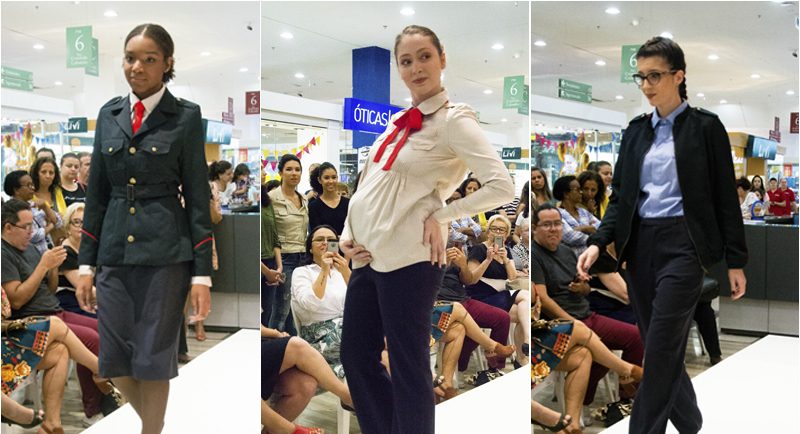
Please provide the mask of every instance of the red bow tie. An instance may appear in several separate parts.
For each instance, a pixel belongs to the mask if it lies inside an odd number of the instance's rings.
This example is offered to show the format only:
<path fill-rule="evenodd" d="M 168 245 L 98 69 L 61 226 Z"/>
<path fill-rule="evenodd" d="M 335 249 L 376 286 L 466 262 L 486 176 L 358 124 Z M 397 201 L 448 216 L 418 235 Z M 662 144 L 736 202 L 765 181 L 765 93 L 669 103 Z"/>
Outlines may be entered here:
<path fill-rule="evenodd" d="M 375 163 L 379 162 L 386 148 L 396 137 L 400 130 L 404 130 L 404 134 L 397 143 L 383 168 L 386 171 L 390 169 L 400 150 L 406 141 L 411 132 L 421 129 L 423 117 L 423 115 L 418 108 L 414 107 L 404 112 L 400 117 L 393 122 L 395 126 L 393 130 L 380 145 L 379 149 L 374 158 Z"/>

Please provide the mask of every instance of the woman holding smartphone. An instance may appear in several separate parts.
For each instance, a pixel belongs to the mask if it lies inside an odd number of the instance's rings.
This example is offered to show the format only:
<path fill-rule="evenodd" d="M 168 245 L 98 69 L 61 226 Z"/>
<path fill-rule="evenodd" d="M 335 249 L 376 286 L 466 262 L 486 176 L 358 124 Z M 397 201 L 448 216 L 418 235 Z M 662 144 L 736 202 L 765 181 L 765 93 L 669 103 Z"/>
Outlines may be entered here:
<path fill-rule="evenodd" d="M 441 74 L 446 65 L 446 58 L 442 45 L 434 32 L 426 27 L 413 25 L 405 28 L 396 38 L 394 52 L 400 77 L 411 93 L 412 107 L 394 115 L 386 131 L 376 139 L 360 178 L 357 192 L 353 195 L 340 246 L 344 253 L 353 259 L 353 270 L 346 295 L 342 347 L 342 361 L 347 372 L 361 428 L 364 433 L 397 432 L 425 434 L 434 432 L 434 397 L 430 386 L 429 347 L 431 310 L 443 275 L 448 224 L 451 220 L 489 210 L 514 200 L 514 189 L 508 172 L 479 126 L 474 111 L 465 104 L 452 104 L 441 82 Z M 445 206 L 444 202 L 458 186 L 469 168 L 484 186 L 478 191 Z M 392 367 L 391 379 L 380 364 L 379 358 L 386 338 Z"/>
<path fill-rule="evenodd" d="M 174 44 L 166 29 L 156 24 L 141 24 L 130 31 L 124 42 L 123 72 L 132 91 L 126 96 L 114 98 L 103 106 L 98 115 L 79 255 L 80 277 L 76 295 L 82 309 L 97 313 L 101 346 L 99 362 L 101 376 L 110 377 L 126 397 L 141 420 L 143 434 L 160 433 L 163 428 L 169 390 L 169 380 L 177 375 L 177 348 L 183 306 L 191 287 L 191 300 L 196 320 L 204 320 L 210 311 L 212 236 L 209 203 L 211 196 L 208 181 L 200 106 L 173 96 L 164 85 L 174 77 Z M 92 292 L 92 266 L 96 266 L 97 303 Z"/>
<path fill-rule="evenodd" d="M 724 258 L 727 264 L 732 300 L 744 296 L 746 284 L 743 268 L 747 261 L 747 251 L 734 179 L 734 172 L 728 135 L 716 114 L 688 106 L 685 78 L 686 64 L 682 49 L 671 38 L 653 37 L 637 51 L 638 72 L 632 77 L 655 110 L 632 119 L 624 134 L 612 181 L 613 193 L 600 227 L 588 240 L 589 247 L 580 255 L 577 266 L 580 277 L 588 281 L 588 270 L 608 244 L 615 242 L 619 266 L 627 261 L 629 294 L 645 349 L 643 380 L 640 384 L 630 421 L 629 433 L 664 433 L 668 418 L 680 433 L 698 433 L 703 423 L 690 378 L 685 371 L 684 360 L 688 332 L 701 293 L 704 271 Z"/>

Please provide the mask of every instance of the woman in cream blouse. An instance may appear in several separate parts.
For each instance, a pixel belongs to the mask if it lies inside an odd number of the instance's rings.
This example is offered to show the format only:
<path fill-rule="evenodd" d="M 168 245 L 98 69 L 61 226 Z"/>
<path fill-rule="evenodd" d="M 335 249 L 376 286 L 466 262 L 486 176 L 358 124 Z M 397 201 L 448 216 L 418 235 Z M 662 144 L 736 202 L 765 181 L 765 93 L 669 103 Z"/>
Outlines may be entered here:
<path fill-rule="evenodd" d="M 428 350 L 431 311 L 443 273 L 448 224 L 451 220 L 489 210 L 513 200 L 514 190 L 509 174 L 480 128 L 474 111 L 468 105 L 451 103 L 441 83 L 441 74 L 447 62 L 442 45 L 433 31 L 422 26 L 407 26 L 395 40 L 395 58 L 401 78 L 411 93 L 413 107 L 396 114 L 387 129 L 372 146 L 355 194 L 352 198 L 340 245 L 343 252 L 353 260 L 353 270 L 346 294 L 341 354 L 362 431 L 366 433 L 395 432 L 432 433 L 434 429 L 434 399 L 430 384 L 429 354 Z M 467 169 L 473 171 L 484 187 L 468 197 L 443 205 L 467 173 Z M 386 338 L 393 373 L 390 378 L 378 362 Z"/>

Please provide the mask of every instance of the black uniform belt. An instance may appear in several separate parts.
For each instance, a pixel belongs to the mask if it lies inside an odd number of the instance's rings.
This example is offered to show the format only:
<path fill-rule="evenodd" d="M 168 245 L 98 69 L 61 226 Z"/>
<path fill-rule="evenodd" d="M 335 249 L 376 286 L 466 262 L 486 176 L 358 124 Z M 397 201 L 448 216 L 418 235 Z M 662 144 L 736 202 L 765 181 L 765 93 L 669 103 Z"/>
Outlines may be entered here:
<path fill-rule="evenodd" d="M 111 192 L 111 197 L 118 198 L 124 198 L 133 203 L 135 200 L 148 199 L 171 196 L 177 196 L 180 194 L 177 185 L 163 183 L 159 184 L 137 185 L 129 184 L 125 186 L 113 186 Z"/>

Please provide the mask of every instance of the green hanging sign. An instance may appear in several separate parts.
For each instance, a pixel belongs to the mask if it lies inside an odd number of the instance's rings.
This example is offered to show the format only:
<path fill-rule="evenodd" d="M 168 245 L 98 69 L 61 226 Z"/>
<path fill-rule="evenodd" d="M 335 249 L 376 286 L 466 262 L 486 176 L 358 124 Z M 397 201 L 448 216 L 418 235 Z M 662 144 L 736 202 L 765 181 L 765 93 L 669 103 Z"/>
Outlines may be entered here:
<path fill-rule="evenodd" d="M 28 71 L 2 66 L 2 75 L 3 77 L 15 79 L 27 81 L 33 81 L 33 73 Z"/>
<path fill-rule="evenodd" d="M 1 79 L 1 87 L 4 88 L 25 91 L 33 92 L 33 85 L 32 81 L 24 80 L 3 75 Z"/>
<path fill-rule="evenodd" d="M 91 38 L 90 53 L 90 57 L 89 64 L 85 68 L 85 74 L 90 75 L 97 77 L 99 76 L 99 53 L 98 38 Z"/>
<path fill-rule="evenodd" d="M 510 76 L 504 78 L 503 105 L 503 109 L 512 108 L 517 108 L 523 105 L 524 79 L 524 75 L 518 76 Z"/>
<path fill-rule="evenodd" d="M 518 107 L 517 112 L 523 115 L 528 115 L 530 110 L 529 101 L 529 85 L 523 85 L 523 104 Z"/>
<path fill-rule="evenodd" d="M 637 71 L 637 62 L 636 55 L 641 45 L 624 45 L 621 49 L 622 53 L 621 58 L 621 83 L 633 83 L 634 81 L 632 77 Z"/>
<path fill-rule="evenodd" d="M 67 52 L 67 68 L 85 68 L 91 64 L 92 56 L 92 26 L 82 26 L 80 27 L 68 27 L 66 30 Z"/>

